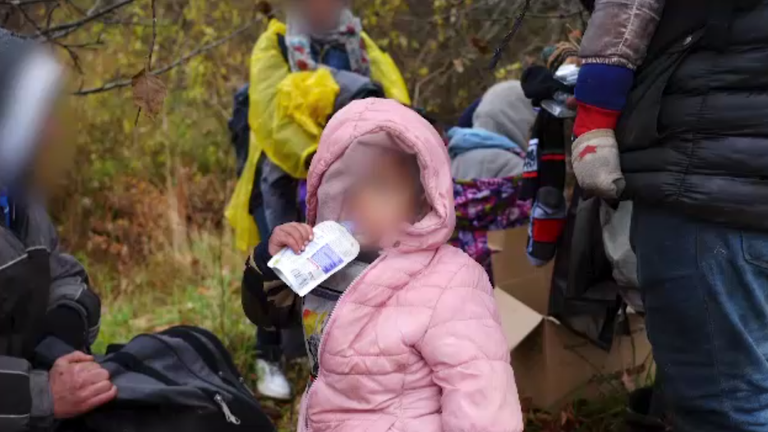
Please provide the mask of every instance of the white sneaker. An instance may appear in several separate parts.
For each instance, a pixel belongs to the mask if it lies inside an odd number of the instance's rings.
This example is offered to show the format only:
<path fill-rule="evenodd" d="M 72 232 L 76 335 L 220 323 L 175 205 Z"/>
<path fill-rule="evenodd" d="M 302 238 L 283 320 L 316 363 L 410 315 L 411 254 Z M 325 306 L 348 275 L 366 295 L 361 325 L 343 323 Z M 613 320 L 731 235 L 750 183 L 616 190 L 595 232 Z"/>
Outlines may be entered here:
<path fill-rule="evenodd" d="M 281 400 L 291 400 L 291 387 L 286 377 L 279 364 L 266 361 L 261 359 L 257 359 L 256 364 L 257 378 L 258 376 L 257 389 L 260 394 L 266 397 Z"/>

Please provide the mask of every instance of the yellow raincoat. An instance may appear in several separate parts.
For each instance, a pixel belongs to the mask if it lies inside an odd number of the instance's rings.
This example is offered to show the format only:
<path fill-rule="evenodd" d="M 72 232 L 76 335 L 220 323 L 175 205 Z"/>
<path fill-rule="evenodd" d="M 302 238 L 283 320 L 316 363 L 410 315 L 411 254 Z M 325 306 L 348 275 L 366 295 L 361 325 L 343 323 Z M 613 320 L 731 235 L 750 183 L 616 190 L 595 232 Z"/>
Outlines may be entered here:
<path fill-rule="evenodd" d="M 252 191 L 257 163 L 263 152 L 277 165 L 294 178 L 305 178 L 308 170 L 308 159 L 316 150 L 325 122 L 332 113 L 339 88 L 328 69 L 322 68 L 312 71 L 291 73 L 278 44 L 278 35 L 286 35 L 286 25 L 274 19 L 257 42 L 251 55 L 249 103 L 249 125 L 251 130 L 248 159 L 225 213 L 226 218 L 235 230 L 236 247 L 245 251 L 252 249 L 260 240 L 258 230 L 249 209 L 249 202 Z M 390 56 L 379 48 L 365 32 L 363 36 L 371 63 L 371 79 L 383 86 L 386 96 L 405 104 L 410 104 L 410 98 L 402 75 Z"/>

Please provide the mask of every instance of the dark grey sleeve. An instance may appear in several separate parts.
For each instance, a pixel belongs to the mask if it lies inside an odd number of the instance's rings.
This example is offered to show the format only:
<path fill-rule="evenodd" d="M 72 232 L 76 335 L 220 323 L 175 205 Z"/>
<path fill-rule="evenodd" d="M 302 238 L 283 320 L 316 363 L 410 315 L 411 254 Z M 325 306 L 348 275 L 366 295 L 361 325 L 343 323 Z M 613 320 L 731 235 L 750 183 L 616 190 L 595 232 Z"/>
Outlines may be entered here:
<path fill-rule="evenodd" d="M 28 210 L 29 222 L 26 242 L 27 246 L 40 246 L 49 251 L 51 281 L 48 311 L 50 319 L 52 314 L 66 314 L 70 325 L 69 317 L 76 315 L 81 325 L 67 327 L 77 327 L 82 334 L 86 346 L 93 343 L 98 335 L 100 322 L 101 304 L 98 296 L 91 288 L 88 276 L 82 265 L 72 256 L 64 253 L 60 250 L 58 236 L 54 226 L 44 208 L 39 205 L 31 205 Z M 49 321 L 49 328 L 56 329 L 55 318 Z M 85 347 L 75 346 L 80 349 Z"/>
<path fill-rule="evenodd" d="M 53 400 L 49 386 L 48 373 L 44 371 L 32 370 L 30 364 L 24 359 L 0 356 L 0 410 L 0 431 L 7 432 L 21 432 L 30 430 L 43 431 L 51 429 L 53 422 Z"/>
<path fill-rule="evenodd" d="M 86 337 L 89 345 L 95 341 L 99 333 L 101 306 L 99 297 L 91 290 L 88 275 L 80 263 L 72 256 L 59 252 L 57 248 L 52 251 L 50 259 L 51 281 L 52 279 L 49 306 L 49 310 L 64 307 L 73 309 L 82 317 L 84 326 L 87 332 Z"/>
<path fill-rule="evenodd" d="M 338 111 L 353 101 L 373 97 L 377 97 L 381 98 L 385 97 L 383 88 L 368 77 L 352 72 L 334 69 L 332 69 L 333 76 L 339 88 L 339 93 L 336 98 L 334 106 L 334 112 Z"/>

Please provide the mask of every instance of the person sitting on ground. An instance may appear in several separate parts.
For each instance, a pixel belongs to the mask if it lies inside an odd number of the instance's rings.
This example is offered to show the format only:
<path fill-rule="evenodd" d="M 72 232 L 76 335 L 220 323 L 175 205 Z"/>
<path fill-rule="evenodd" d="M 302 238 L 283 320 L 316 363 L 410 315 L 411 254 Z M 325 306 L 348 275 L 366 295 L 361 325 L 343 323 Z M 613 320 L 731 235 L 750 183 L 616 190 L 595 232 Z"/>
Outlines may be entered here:
<path fill-rule="evenodd" d="M 242 293 L 245 312 L 258 326 L 286 319 L 296 312 L 303 317 L 305 336 L 312 363 L 310 382 L 304 397 L 299 422 L 300 430 L 320 430 L 384 432 L 398 430 L 438 431 L 523 430 L 521 410 L 506 342 L 489 280 L 482 267 L 461 251 L 446 244 L 454 229 L 455 216 L 449 160 L 443 141 L 435 129 L 414 111 L 392 100 L 370 99 L 351 103 L 328 122 L 308 177 L 307 224 L 294 223 L 278 226 L 269 239 L 256 247 L 245 269 Z M 351 221 L 362 251 L 358 258 L 301 299 L 281 283 L 266 262 L 286 246 L 298 254 L 313 238 L 312 225 L 326 221 Z"/>
<path fill-rule="evenodd" d="M 373 96 L 393 98 L 407 105 L 410 101 L 404 80 L 391 58 L 379 48 L 362 29 L 360 20 L 351 12 L 349 0 L 288 0 L 287 5 L 287 26 L 274 19 L 255 45 L 251 59 L 249 99 L 249 123 L 251 131 L 248 158 L 227 211 L 227 217 L 235 229 L 237 244 L 242 251 L 250 250 L 259 240 L 260 235 L 266 237 L 277 225 L 302 220 L 297 193 L 300 181 L 304 179 L 324 125 L 332 114 L 352 100 Z M 280 367 L 283 352 L 295 345 L 290 330 L 260 328 L 257 337 L 257 352 L 258 390 L 263 395 L 279 399 L 290 399 L 291 389 Z M 260 199 L 253 200 L 254 193 L 260 194 Z M 255 201 L 262 204 L 253 209 Z"/>
<path fill-rule="evenodd" d="M 52 56 L 39 46 L 0 28 L 0 162 L 0 430 L 4 432 L 39 431 L 53 430 L 56 421 L 84 414 L 112 400 L 118 391 L 110 381 L 108 372 L 99 366 L 87 352 L 99 333 L 100 301 L 90 287 L 86 272 L 74 258 L 60 252 L 55 229 L 38 199 L 47 180 L 56 177 L 60 162 L 56 155 L 60 148 L 62 135 L 55 111 L 57 94 L 62 82 L 62 69 Z M 46 343 L 65 344 L 80 351 L 58 358 L 46 355 L 56 351 L 40 350 Z"/>

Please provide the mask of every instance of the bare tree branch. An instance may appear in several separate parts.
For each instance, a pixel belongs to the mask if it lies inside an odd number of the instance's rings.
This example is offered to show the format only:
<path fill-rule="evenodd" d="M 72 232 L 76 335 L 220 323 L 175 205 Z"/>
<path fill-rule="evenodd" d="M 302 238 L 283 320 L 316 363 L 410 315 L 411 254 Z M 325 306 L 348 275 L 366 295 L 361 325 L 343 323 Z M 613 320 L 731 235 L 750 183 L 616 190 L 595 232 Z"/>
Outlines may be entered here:
<path fill-rule="evenodd" d="M 156 0 L 151 0 L 152 25 L 152 39 L 147 59 L 147 65 L 146 67 L 148 71 L 151 70 L 152 63 L 155 47 L 157 35 L 157 25 L 156 4 Z"/>
<path fill-rule="evenodd" d="M 161 75 L 170 71 L 180 65 L 185 63 L 191 59 L 224 44 L 232 39 L 248 30 L 256 24 L 261 22 L 261 19 L 255 19 L 226 36 L 196 49 L 173 62 L 163 67 L 150 71 L 150 75 Z M 72 94 L 82 96 L 104 92 L 124 87 L 130 86 L 132 82 L 131 78 L 124 78 L 109 82 L 101 86 L 87 89 L 82 89 Z"/>
<path fill-rule="evenodd" d="M 53 3 L 57 3 L 57 0 L 0 0 L 0 5 L 21 6 L 26 6 L 38 4 Z"/>
<path fill-rule="evenodd" d="M 75 51 L 70 47 L 64 45 L 48 38 L 47 36 L 43 36 L 45 40 L 64 49 L 70 57 L 75 67 L 81 75 L 83 72 L 80 62 L 79 57 Z M 43 34 L 43 29 L 40 28 L 37 23 L 27 12 L 24 7 L 17 5 L 13 5 L 21 14 L 24 18 L 26 22 L 34 27 L 39 34 Z"/>
<path fill-rule="evenodd" d="M 109 14 L 134 2 L 136 0 L 121 0 L 114 4 L 84 17 L 84 18 L 67 23 L 52 27 L 44 30 L 44 32 L 35 36 L 46 36 L 51 39 L 57 39 L 65 36 L 87 24 L 104 16 Z"/>
<path fill-rule="evenodd" d="M 151 4 L 152 32 L 152 38 L 149 50 L 147 57 L 147 63 L 145 69 L 147 72 L 151 70 L 153 55 L 155 47 L 157 34 L 157 23 L 156 4 L 155 0 L 150 0 Z M 142 110 L 141 106 L 139 106 L 134 123 L 134 127 L 138 126 L 138 124 Z"/>
<path fill-rule="evenodd" d="M 500 60 L 504 50 L 508 45 L 521 26 L 530 6 L 531 0 L 526 0 L 514 22 L 511 30 L 506 34 L 501 43 L 497 48 L 491 60 L 490 69 L 494 69 Z"/>

